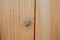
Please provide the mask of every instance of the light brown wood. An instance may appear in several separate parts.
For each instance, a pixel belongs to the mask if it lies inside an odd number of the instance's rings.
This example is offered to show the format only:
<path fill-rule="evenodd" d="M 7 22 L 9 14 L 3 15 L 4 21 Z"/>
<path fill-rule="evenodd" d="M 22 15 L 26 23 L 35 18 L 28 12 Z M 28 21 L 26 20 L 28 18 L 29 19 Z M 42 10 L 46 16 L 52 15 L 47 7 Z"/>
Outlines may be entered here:
<path fill-rule="evenodd" d="M 50 11 L 51 15 L 50 14 L 51 20 L 51 30 L 50 28 L 51 32 L 51 40 L 60 40 L 60 0 L 52 0 L 50 1 L 51 3 L 50 7 L 51 6 L 50 10 L 51 9 Z"/>
<path fill-rule="evenodd" d="M 56 40 L 60 40 L 60 0 L 56 0 L 56 1 L 55 5 L 56 3 L 55 8 L 55 21 L 56 33 Z"/>
<path fill-rule="evenodd" d="M 50 40 L 50 14 L 49 10 L 50 12 L 49 6 L 50 8 L 49 3 L 51 1 L 47 0 L 37 0 L 36 3 L 37 3 L 36 6 L 36 33 L 35 31 L 36 38 L 34 39 L 39 40 Z"/>
<path fill-rule="evenodd" d="M 0 40 L 1 40 L 1 27 L 3 26 L 2 23 L 3 19 L 2 21 L 2 9 L 1 0 L 0 1 Z"/>
<path fill-rule="evenodd" d="M 36 17 L 35 28 L 35 40 L 41 40 L 41 34 L 43 34 L 39 31 L 41 30 L 40 25 L 40 7 L 39 0 L 36 0 Z"/>
<path fill-rule="evenodd" d="M 2 18 L 1 7 L 1 0 L 0 1 L 0 20 L 1 18 L 0 23 L 0 40 L 1 40 L 1 29 L 2 24 L 2 20 L 1 16 Z"/>
<path fill-rule="evenodd" d="M 3 15 L 0 15 L 1 16 L 3 17 L 0 17 L 4 19 L 2 19 L 3 21 L 0 20 L 1 22 L 0 23 L 4 23 L 2 25 L 4 26 L 0 26 L 1 28 L 1 40 L 34 40 L 34 0 L 4 0 L 0 1 L 1 3 L 2 1 L 1 5 L 2 3 L 2 7 L 0 7 L 1 8 L 3 9 L 1 9 L 0 10 L 2 10 L 2 13 L 0 13 L 1 14 Z M 30 17 L 32 21 L 29 27 L 26 27 L 25 20 L 29 17 Z M 0 11 L 0 12 L 1 12 L 1 11 Z"/>
<path fill-rule="evenodd" d="M 50 0 L 50 40 L 56 40 L 56 34 L 55 23 L 55 7 L 56 3 L 55 5 L 56 1 L 57 0 Z"/>
<path fill-rule="evenodd" d="M 60 40 L 60 0 L 36 0 L 36 22 L 35 26 L 36 25 L 35 29 L 35 33 L 36 37 L 35 35 L 35 40 Z"/>
<path fill-rule="evenodd" d="M 34 40 L 34 33 L 35 35 L 35 40 L 60 40 L 60 0 L 36 0 L 36 18 L 35 22 L 34 21 L 34 4 L 35 0 L 0 0 L 0 40 Z M 26 27 L 25 20 L 29 17 L 31 17 L 32 21 L 31 25 L 28 27 Z M 35 23 L 35 29 L 34 28 L 34 23 Z"/>

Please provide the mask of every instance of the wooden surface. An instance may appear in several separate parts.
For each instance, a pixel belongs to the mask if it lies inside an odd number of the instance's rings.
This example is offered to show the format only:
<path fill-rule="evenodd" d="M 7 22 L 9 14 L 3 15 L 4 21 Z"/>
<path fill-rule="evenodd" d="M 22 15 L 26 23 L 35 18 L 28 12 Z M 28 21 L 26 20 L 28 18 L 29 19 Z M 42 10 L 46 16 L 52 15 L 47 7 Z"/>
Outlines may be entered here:
<path fill-rule="evenodd" d="M 35 40 L 41 40 L 41 35 L 40 28 L 41 30 L 40 25 L 40 8 L 39 4 L 40 6 L 40 1 L 38 0 L 36 0 L 36 17 L 35 28 Z"/>
<path fill-rule="evenodd" d="M 39 40 L 49 40 L 50 38 L 50 34 L 49 36 L 50 32 L 50 14 L 49 10 L 50 12 L 49 7 L 50 7 L 49 4 L 49 0 L 37 0 L 36 3 L 37 3 L 36 6 L 36 30 L 35 35 L 36 33 L 36 38 L 34 39 Z"/>
<path fill-rule="evenodd" d="M 0 1 L 0 40 L 1 40 L 1 26 L 3 26 L 2 23 L 2 9 L 1 0 Z"/>
<path fill-rule="evenodd" d="M 56 31 L 55 27 L 56 29 L 55 24 L 55 11 L 56 7 L 55 9 L 56 3 L 55 5 L 56 1 L 57 0 L 50 0 L 50 40 L 56 40 Z"/>
<path fill-rule="evenodd" d="M 36 0 L 36 5 L 35 3 L 36 7 L 35 11 L 36 10 L 35 12 L 34 11 L 34 4 L 35 0 L 0 0 L 0 40 L 34 40 L 34 36 L 35 36 L 35 40 L 60 40 L 60 0 Z M 31 25 L 28 27 L 26 27 L 25 20 L 30 16 L 32 20 L 32 21 Z M 37 16 L 35 18 L 37 20 L 34 20 L 34 15 Z M 36 15 L 34 13 L 37 12 L 36 13 Z M 34 25 L 35 26 L 35 30 L 34 27 Z M 35 22 L 35 25 L 34 24 Z"/>
<path fill-rule="evenodd" d="M 1 3 L 0 4 L 1 4 L 0 8 L 0 12 L 1 12 L 0 14 L 0 18 L 3 20 L 0 20 L 1 22 L 0 21 L 1 32 L 0 36 L 1 40 L 34 40 L 34 0 L 0 0 L 0 2 L 3 2 Z M 25 21 L 29 16 L 31 18 L 32 22 L 29 27 L 26 27 Z M 2 22 L 2 26 L 1 24 Z M 2 7 L 1 8 L 1 6 L 2 6 Z M 3 11 L 1 11 L 1 10 L 2 10 Z"/>
<path fill-rule="evenodd" d="M 55 8 L 56 8 L 55 11 L 55 21 L 56 33 L 56 40 L 60 40 L 60 0 L 56 0 L 56 1 L 55 5 L 56 3 Z"/>
<path fill-rule="evenodd" d="M 36 40 L 60 40 L 60 0 L 36 0 L 36 20 L 35 33 L 36 36 L 35 37 Z"/>
<path fill-rule="evenodd" d="M 35 33 L 36 37 L 35 39 L 38 40 L 60 40 L 60 0 L 37 0 L 36 3 L 37 3 L 36 6 L 36 29 L 35 27 L 36 31 Z"/>

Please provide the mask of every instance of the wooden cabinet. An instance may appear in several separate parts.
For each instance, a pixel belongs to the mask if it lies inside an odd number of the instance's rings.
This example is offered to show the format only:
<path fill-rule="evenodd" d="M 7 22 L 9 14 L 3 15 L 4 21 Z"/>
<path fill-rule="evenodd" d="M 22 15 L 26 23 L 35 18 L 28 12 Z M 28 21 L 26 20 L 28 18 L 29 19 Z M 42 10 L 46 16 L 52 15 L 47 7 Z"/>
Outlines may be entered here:
<path fill-rule="evenodd" d="M 60 0 L 0 0 L 0 40 L 60 40 Z M 26 22 L 27 21 L 29 21 L 26 19 L 31 18 L 29 19 L 31 22 L 27 27 Z"/>
<path fill-rule="evenodd" d="M 3 19 L 2 22 L 3 27 L 2 25 L 1 28 L 1 40 L 34 40 L 34 0 L 1 0 L 2 3 L 0 4 L 2 5 L 1 8 L 2 12 L 0 14 L 3 16 L 1 18 Z M 26 19 L 28 19 L 28 17 L 30 17 L 32 21 L 29 27 L 27 27 L 25 23 Z"/>

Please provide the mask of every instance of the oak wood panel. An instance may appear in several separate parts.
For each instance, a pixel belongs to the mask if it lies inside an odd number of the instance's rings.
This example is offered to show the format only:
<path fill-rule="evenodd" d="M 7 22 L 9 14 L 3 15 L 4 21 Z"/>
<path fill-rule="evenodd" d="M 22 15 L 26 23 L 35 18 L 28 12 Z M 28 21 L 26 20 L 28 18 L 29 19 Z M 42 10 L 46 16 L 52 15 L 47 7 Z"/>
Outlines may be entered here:
<path fill-rule="evenodd" d="M 50 11 L 49 13 L 50 9 L 50 1 L 48 0 L 36 0 L 36 25 L 35 30 L 36 28 L 35 32 L 36 30 L 35 34 L 36 36 L 35 40 L 50 40 Z"/>
<path fill-rule="evenodd" d="M 55 21 L 56 33 L 56 40 L 60 40 L 60 0 L 56 0 L 55 5 Z"/>
<path fill-rule="evenodd" d="M 2 22 L 3 24 L 2 25 L 4 26 L 1 26 L 1 40 L 34 40 L 34 0 L 3 0 L 1 1 L 2 3 L 1 2 L 2 6 L 1 8 L 3 9 L 1 9 L 0 10 L 2 10 L 2 17 L 0 18 L 4 18 L 1 20 L 3 20 Z M 26 27 L 25 20 L 29 17 L 30 17 L 32 21 L 29 27 Z"/>
<path fill-rule="evenodd" d="M 35 25 L 35 40 L 41 40 L 41 34 L 43 34 L 39 31 L 41 30 L 40 23 L 40 7 L 39 0 L 36 0 L 36 18 L 35 22 L 36 20 Z"/>
<path fill-rule="evenodd" d="M 2 11 L 1 6 L 2 8 L 1 1 L 1 0 L 0 1 L 0 40 L 1 40 L 1 31 L 2 21 L 2 17 L 1 19 L 2 15 Z"/>
<path fill-rule="evenodd" d="M 56 1 L 57 0 L 50 0 L 50 40 L 56 40 L 56 33 L 55 22 L 55 7 L 56 3 L 55 5 Z"/>

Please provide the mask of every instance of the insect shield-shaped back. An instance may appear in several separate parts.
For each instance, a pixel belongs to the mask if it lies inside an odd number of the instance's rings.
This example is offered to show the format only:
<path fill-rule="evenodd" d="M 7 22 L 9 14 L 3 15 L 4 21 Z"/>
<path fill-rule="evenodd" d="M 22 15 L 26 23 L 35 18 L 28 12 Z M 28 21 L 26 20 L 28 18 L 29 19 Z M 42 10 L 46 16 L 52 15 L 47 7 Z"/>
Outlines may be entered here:
<path fill-rule="evenodd" d="M 28 18 L 28 20 L 27 18 L 25 22 L 27 27 L 31 24 L 31 18 Z"/>

